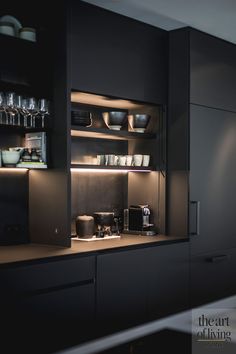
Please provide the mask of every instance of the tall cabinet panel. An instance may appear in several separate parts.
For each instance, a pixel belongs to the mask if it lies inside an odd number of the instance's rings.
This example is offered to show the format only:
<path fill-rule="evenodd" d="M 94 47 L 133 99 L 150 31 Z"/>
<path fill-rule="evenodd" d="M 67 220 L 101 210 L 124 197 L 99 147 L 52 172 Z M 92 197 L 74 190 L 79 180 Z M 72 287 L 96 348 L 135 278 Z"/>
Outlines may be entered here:
<path fill-rule="evenodd" d="M 7 54 L 0 57 L 0 90 L 5 100 L 8 92 L 14 92 L 17 99 L 17 110 L 14 101 L 14 119 L 10 120 L 3 110 L 0 116 L 0 150 L 7 150 L 17 147 L 28 148 L 33 135 L 26 138 L 26 134 L 34 133 L 33 144 L 38 143 L 37 150 L 43 150 L 40 158 L 48 165 L 39 163 L 39 157 L 28 158 L 29 165 L 21 164 L 22 155 L 18 160 L 19 164 L 9 164 L 0 156 L 0 206 L 2 218 L 0 222 L 0 244 L 12 244 L 29 242 L 36 243 L 44 243 L 63 246 L 70 246 L 70 213 L 68 199 L 70 181 L 67 168 L 68 156 L 67 134 L 69 130 L 67 126 L 67 107 L 69 100 L 67 92 L 67 20 L 64 2 L 57 6 L 57 19 L 61 26 L 57 27 L 51 20 L 54 16 L 54 9 L 47 9 L 46 14 L 42 5 L 35 10 L 35 4 L 27 0 L 22 0 L 21 4 L 11 1 L 6 4 L 1 4 L 1 15 L 9 14 L 15 17 L 9 22 L 18 20 L 22 25 L 34 28 L 36 32 L 36 40 L 32 41 L 0 33 L 0 45 Z M 29 113 L 23 104 L 23 98 L 35 98 L 34 112 L 35 120 L 29 121 Z M 37 104 L 42 97 L 49 102 L 49 115 L 45 114 L 44 124 Z M 43 149 L 39 148 L 40 144 L 34 140 L 37 133 L 43 133 Z M 29 167 L 29 170 L 25 170 L 21 167 Z"/>
<path fill-rule="evenodd" d="M 236 111 L 236 103 L 235 99 L 236 93 L 236 64 L 236 46 L 221 39 L 207 35 L 198 31 L 191 30 L 190 35 L 190 73 L 191 77 L 190 84 L 190 102 L 211 107 L 219 108 L 231 111 Z"/>
<path fill-rule="evenodd" d="M 190 185 L 190 201 L 199 203 L 198 220 L 199 225 L 195 225 L 194 219 L 190 226 L 190 232 L 200 234 L 192 237 L 192 253 L 196 253 L 212 251 L 219 249 L 236 247 L 235 229 L 236 183 L 236 166 L 233 162 L 236 155 L 236 113 L 229 112 L 191 105 L 190 112 Z M 191 204 L 190 213 L 195 213 L 197 206 L 196 204 Z"/>
<path fill-rule="evenodd" d="M 168 144 L 168 230 L 170 234 L 188 235 L 190 239 L 191 270 L 190 277 L 192 306 L 211 301 L 235 293 L 236 287 L 232 282 L 233 276 L 233 269 L 231 265 L 235 263 L 235 251 L 236 243 L 235 239 L 236 177 L 235 161 L 236 147 L 235 139 L 236 133 L 235 93 L 236 65 L 236 46 L 232 44 L 190 28 L 186 28 L 170 32 L 169 89 Z M 220 288 L 216 286 L 218 278 L 223 280 Z"/>
<path fill-rule="evenodd" d="M 156 103 L 166 103 L 167 87 L 166 77 L 167 73 L 166 47 L 167 41 L 167 32 L 165 31 L 131 19 L 83 2 L 71 0 L 71 57 L 70 59 L 72 75 L 71 88 L 86 92 L 97 93 L 118 97 Z"/>

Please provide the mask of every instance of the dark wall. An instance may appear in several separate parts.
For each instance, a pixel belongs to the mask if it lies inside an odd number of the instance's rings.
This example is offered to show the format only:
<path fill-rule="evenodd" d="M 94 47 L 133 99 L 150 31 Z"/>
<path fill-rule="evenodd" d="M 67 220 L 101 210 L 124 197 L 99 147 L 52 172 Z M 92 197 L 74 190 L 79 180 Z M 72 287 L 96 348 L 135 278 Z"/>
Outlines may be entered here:
<path fill-rule="evenodd" d="M 71 196 L 72 220 L 78 215 L 93 215 L 94 212 L 105 212 L 103 211 L 111 212 L 115 209 L 120 211 L 127 207 L 128 189 L 127 190 L 128 180 L 127 172 L 123 174 L 98 172 L 99 173 L 79 172 L 72 172 L 71 176 L 72 190 Z M 75 223 L 73 223 L 72 232 L 74 229 Z"/>
<path fill-rule="evenodd" d="M 138 100 L 156 103 L 165 103 L 167 91 L 167 66 L 166 53 L 167 47 L 167 32 L 162 30 L 131 19 L 79 1 L 71 0 L 71 70 L 72 78 L 71 85 L 73 89 Z"/>

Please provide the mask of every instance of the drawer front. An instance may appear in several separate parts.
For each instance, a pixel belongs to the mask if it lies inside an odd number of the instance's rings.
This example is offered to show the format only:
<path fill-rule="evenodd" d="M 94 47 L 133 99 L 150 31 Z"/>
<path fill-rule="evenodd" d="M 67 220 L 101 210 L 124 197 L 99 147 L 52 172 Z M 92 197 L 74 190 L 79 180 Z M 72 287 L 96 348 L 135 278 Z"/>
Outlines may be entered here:
<path fill-rule="evenodd" d="M 3 291 L 10 292 L 13 294 L 32 292 L 48 288 L 49 290 L 53 288 L 64 286 L 74 285 L 85 282 L 89 283 L 94 281 L 95 273 L 95 256 L 90 256 L 88 257 L 77 258 L 66 260 L 61 260 L 45 263 L 33 265 L 26 265 L 13 268 L 4 269 L 0 271 L 1 287 Z"/>
<path fill-rule="evenodd" d="M 235 294 L 236 290 L 236 285 L 235 281 L 236 273 L 236 249 L 230 249 L 208 254 L 200 255 L 193 257 L 191 261 L 190 282 L 190 289 L 192 306 L 196 306 Z"/>
<path fill-rule="evenodd" d="M 7 306 L 3 307 L 6 311 L 1 311 L 1 318 L 6 332 L 6 336 L 1 335 L 1 349 L 3 340 L 7 337 L 6 344 L 6 348 L 12 345 L 17 347 L 7 353 L 52 353 L 60 351 L 65 347 L 72 346 L 91 339 L 96 331 L 95 320 L 95 288 L 94 284 L 86 284 L 79 286 L 69 287 L 55 291 L 51 291 L 30 296 L 19 297 L 19 302 L 12 302 Z M 12 330 L 14 327 L 14 341 L 12 341 Z M 26 341 L 26 335 L 31 339 Z"/>

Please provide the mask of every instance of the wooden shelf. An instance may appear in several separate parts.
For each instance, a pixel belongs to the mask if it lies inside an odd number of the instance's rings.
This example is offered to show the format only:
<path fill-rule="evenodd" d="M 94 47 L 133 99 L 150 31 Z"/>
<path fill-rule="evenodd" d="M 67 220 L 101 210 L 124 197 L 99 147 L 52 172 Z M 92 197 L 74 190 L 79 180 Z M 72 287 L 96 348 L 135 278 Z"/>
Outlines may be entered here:
<path fill-rule="evenodd" d="M 120 166 L 100 165 L 96 165 L 78 164 L 71 164 L 71 168 L 74 169 L 78 169 L 85 170 L 83 169 L 96 170 L 101 170 L 127 171 L 147 172 L 154 171 L 154 168 L 151 166 L 146 167 L 140 166 Z"/>
<path fill-rule="evenodd" d="M 71 136 L 73 137 L 77 137 L 98 138 L 103 139 L 122 140 L 143 139 L 155 139 L 157 135 L 153 133 L 141 133 L 133 132 L 122 130 L 118 131 L 102 128 L 84 127 L 72 126 L 71 129 Z"/>

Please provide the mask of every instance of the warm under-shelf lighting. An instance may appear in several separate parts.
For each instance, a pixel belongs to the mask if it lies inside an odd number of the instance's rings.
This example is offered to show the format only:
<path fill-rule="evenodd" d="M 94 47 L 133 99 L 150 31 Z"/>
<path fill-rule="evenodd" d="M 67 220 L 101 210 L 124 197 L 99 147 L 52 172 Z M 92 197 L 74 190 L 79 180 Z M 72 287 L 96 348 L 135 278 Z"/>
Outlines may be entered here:
<path fill-rule="evenodd" d="M 100 169 L 84 168 L 71 168 L 71 172 L 80 172 L 78 173 L 85 172 L 102 173 L 123 173 L 134 172 L 149 173 L 152 171 L 150 170 L 132 170 L 126 169 L 128 170 L 113 169 L 104 169 L 98 170 Z"/>
<path fill-rule="evenodd" d="M 24 168 L 17 168 L 11 167 L 13 168 L 8 167 L 10 168 L 6 167 L 2 167 L 4 168 L 0 168 L 0 172 L 26 172 L 30 169 Z"/>
<path fill-rule="evenodd" d="M 140 104 L 128 100 L 111 98 L 104 96 L 93 94 L 81 92 L 72 92 L 71 95 L 71 102 L 86 104 L 100 106 L 105 107 L 109 107 L 114 108 L 114 107 L 122 109 L 140 109 L 142 106 Z"/>

